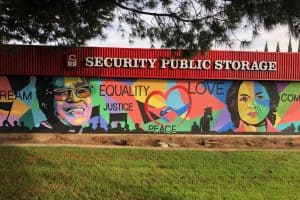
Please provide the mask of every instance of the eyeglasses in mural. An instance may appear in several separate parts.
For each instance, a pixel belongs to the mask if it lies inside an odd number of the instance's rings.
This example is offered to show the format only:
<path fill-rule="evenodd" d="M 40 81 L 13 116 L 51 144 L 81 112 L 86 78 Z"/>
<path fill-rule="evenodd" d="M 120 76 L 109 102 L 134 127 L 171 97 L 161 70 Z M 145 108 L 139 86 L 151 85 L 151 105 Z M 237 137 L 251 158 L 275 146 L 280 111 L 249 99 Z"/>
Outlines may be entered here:
<path fill-rule="evenodd" d="M 32 132 L 45 133 L 159 133 L 173 134 L 175 133 L 192 134 L 296 134 L 300 133 L 300 82 L 250 81 L 189 80 L 114 79 L 100 78 L 66 77 L 0 76 L 0 133 Z"/>

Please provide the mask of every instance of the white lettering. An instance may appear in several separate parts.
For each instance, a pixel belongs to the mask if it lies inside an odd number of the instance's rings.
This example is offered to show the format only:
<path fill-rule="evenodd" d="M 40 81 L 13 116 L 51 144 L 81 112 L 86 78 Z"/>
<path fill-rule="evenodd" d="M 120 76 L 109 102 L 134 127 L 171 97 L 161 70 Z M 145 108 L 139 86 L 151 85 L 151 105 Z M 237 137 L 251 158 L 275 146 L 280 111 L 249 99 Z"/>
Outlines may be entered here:
<path fill-rule="evenodd" d="M 148 59 L 149 64 L 150 62 L 150 67 L 148 68 L 154 68 L 155 66 L 154 65 L 156 61 L 156 59 Z"/>
<path fill-rule="evenodd" d="M 211 66 L 211 61 L 209 60 L 204 60 L 202 63 L 202 68 L 207 69 L 209 69 Z"/>
<path fill-rule="evenodd" d="M 269 62 L 269 69 L 267 70 L 272 71 L 276 71 L 277 69 L 277 65 L 276 67 L 277 63 L 275 62 Z"/>
<path fill-rule="evenodd" d="M 216 60 L 215 62 L 214 69 L 221 70 L 223 68 L 222 61 L 220 60 Z"/>
<path fill-rule="evenodd" d="M 85 60 L 85 66 L 90 67 L 94 66 L 93 65 L 93 57 L 86 57 Z"/>
<path fill-rule="evenodd" d="M 170 64 L 170 60 L 168 59 L 161 59 L 161 68 L 163 69 L 167 68 L 165 67 Z"/>
<path fill-rule="evenodd" d="M 106 58 L 105 58 L 103 63 L 104 65 L 104 66 L 108 67 L 112 67 L 112 58 L 108 57 Z"/>
<path fill-rule="evenodd" d="M 103 64 L 103 58 L 101 57 L 95 57 L 94 60 L 94 66 L 101 66 L 102 68 Z"/>

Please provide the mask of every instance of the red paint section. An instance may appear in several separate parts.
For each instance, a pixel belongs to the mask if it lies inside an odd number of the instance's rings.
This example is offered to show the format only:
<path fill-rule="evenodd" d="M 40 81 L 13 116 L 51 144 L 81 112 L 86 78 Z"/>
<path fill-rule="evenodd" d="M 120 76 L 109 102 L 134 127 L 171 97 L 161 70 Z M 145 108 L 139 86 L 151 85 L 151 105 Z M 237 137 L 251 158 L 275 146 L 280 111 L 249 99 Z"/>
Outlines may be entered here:
<path fill-rule="evenodd" d="M 208 107 L 212 107 L 212 111 L 215 112 L 220 110 L 224 108 L 224 103 L 212 95 L 208 92 L 206 92 L 200 95 L 197 93 L 191 94 L 192 102 L 197 102 L 192 105 L 191 112 L 189 116 L 190 120 L 191 119 L 197 118 L 197 116 L 202 116 L 204 115 L 204 111 L 208 106 L 206 105 L 211 105 Z M 195 88 L 195 82 L 192 82 L 190 86 Z M 197 87 L 201 88 L 203 88 L 198 90 L 200 91 L 205 91 L 205 89 L 200 86 Z"/>
<path fill-rule="evenodd" d="M 0 49 L 0 75 L 25 75 L 48 76 L 73 76 L 96 77 L 131 78 L 148 78 L 197 79 L 250 80 L 281 80 L 300 81 L 300 75 L 298 71 L 300 63 L 300 53 L 282 53 L 250 52 L 228 51 L 211 51 L 204 55 L 199 53 L 192 58 L 181 58 L 181 51 L 166 49 L 111 48 L 85 47 L 72 48 L 43 46 L 26 46 L 18 45 L 16 46 L 9 46 Z M 162 59 L 210 60 L 212 64 L 217 60 L 240 60 L 252 62 L 255 61 L 273 61 L 277 63 L 277 71 L 266 71 L 224 70 L 217 70 L 212 66 L 209 70 L 199 69 L 172 69 L 168 67 L 164 69 L 160 68 L 160 63 Z M 118 68 L 112 67 L 85 67 L 85 57 L 112 57 L 117 58 L 156 59 L 155 68 L 149 68 L 149 65 L 145 65 L 145 68 L 126 68 L 122 67 Z M 71 55 L 75 55 L 77 60 L 77 66 L 68 68 L 67 65 L 67 59 Z"/>
<path fill-rule="evenodd" d="M 284 117 L 280 120 L 279 124 L 289 123 L 299 121 L 300 111 L 300 106 L 299 102 L 294 102 L 289 108 L 285 114 L 283 115 Z"/>

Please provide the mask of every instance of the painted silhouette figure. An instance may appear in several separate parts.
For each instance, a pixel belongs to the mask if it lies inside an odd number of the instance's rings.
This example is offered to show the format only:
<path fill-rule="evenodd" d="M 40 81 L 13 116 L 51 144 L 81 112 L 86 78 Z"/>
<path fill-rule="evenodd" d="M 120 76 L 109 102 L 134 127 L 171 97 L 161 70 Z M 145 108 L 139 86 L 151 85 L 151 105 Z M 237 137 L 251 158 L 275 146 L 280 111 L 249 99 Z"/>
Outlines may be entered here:
<path fill-rule="evenodd" d="M 83 130 L 84 133 L 94 133 L 95 131 L 93 128 L 93 124 L 91 123 L 90 122 L 89 126 L 85 127 Z"/>
<path fill-rule="evenodd" d="M 291 125 L 282 130 L 282 132 L 287 133 L 294 133 L 296 130 L 296 128 L 294 124 L 292 122 Z"/>
<path fill-rule="evenodd" d="M 140 126 L 140 124 L 139 123 L 135 123 L 135 129 L 131 132 L 136 133 L 143 133 L 144 131 Z"/>
<path fill-rule="evenodd" d="M 119 132 L 123 132 L 123 129 L 120 122 L 118 122 L 117 124 L 117 128 L 116 126 L 115 131 L 119 133 Z"/>
<path fill-rule="evenodd" d="M 4 133 L 10 130 L 12 126 L 9 122 L 8 120 L 4 120 L 2 123 L 2 126 L 0 130 L 1 130 L 1 133 Z"/>
<path fill-rule="evenodd" d="M 20 123 L 20 128 L 22 131 L 23 132 L 29 132 L 29 128 L 25 126 L 25 124 L 22 120 Z"/>
<path fill-rule="evenodd" d="M 292 122 L 291 125 L 291 131 L 294 132 L 295 132 L 296 129 L 294 124 Z"/>
<path fill-rule="evenodd" d="M 129 125 L 126 123 L 124 127 L 124 131 L 125 133 L 129 133 L 130 132 Z"/>
<path fill-rule="evenodd" d="M 204 109 L 204 114 L 200 121 L 200 131 L 205 132 L 209 132 L 210 130 L 210 121 L 214 120 L 213 119 L 212 112 L 212 107 L 208 107 Z"/>
<path fill-rule="evenodd" d="M 199 132 L 200 131 L 200 127 L 198 126 L 196 122 L 193 122 L 193 125 L 191 127 L 191 131 L 194 132 Z"/>
<path fill-rule="evenodd" d="M 93 131 L 96 133 L 102 133 L 106 132 L 104 128 L 102 127 L 100 122 L 98 122 L 97 125 L 96 129 Z"/>

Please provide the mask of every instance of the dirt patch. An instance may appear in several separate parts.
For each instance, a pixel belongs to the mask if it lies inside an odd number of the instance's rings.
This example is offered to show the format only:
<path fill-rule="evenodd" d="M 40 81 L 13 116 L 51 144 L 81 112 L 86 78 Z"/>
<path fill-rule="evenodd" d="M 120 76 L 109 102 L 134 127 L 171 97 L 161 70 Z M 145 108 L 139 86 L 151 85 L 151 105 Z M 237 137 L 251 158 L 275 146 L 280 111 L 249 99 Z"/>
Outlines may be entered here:
<path fill-rule="evenodd" d="M 16 134 L 0 134 L 0 144 L 35 144 L 52 145 L 59 144 L 86 145 L 121 146 L 144 147 L 148 148 L 151 147 L 157 147 L 157 144 L 162 142 L 168 144 L 170 148 L 175 148 L 210 149 L 277 149 L 300 150 L 300 135 L 195 135 L 178 135 L 150 134 L 42 134 L 36 133 L 32 134 L 24 133 L 25 134 L 20 133 Z"/>

